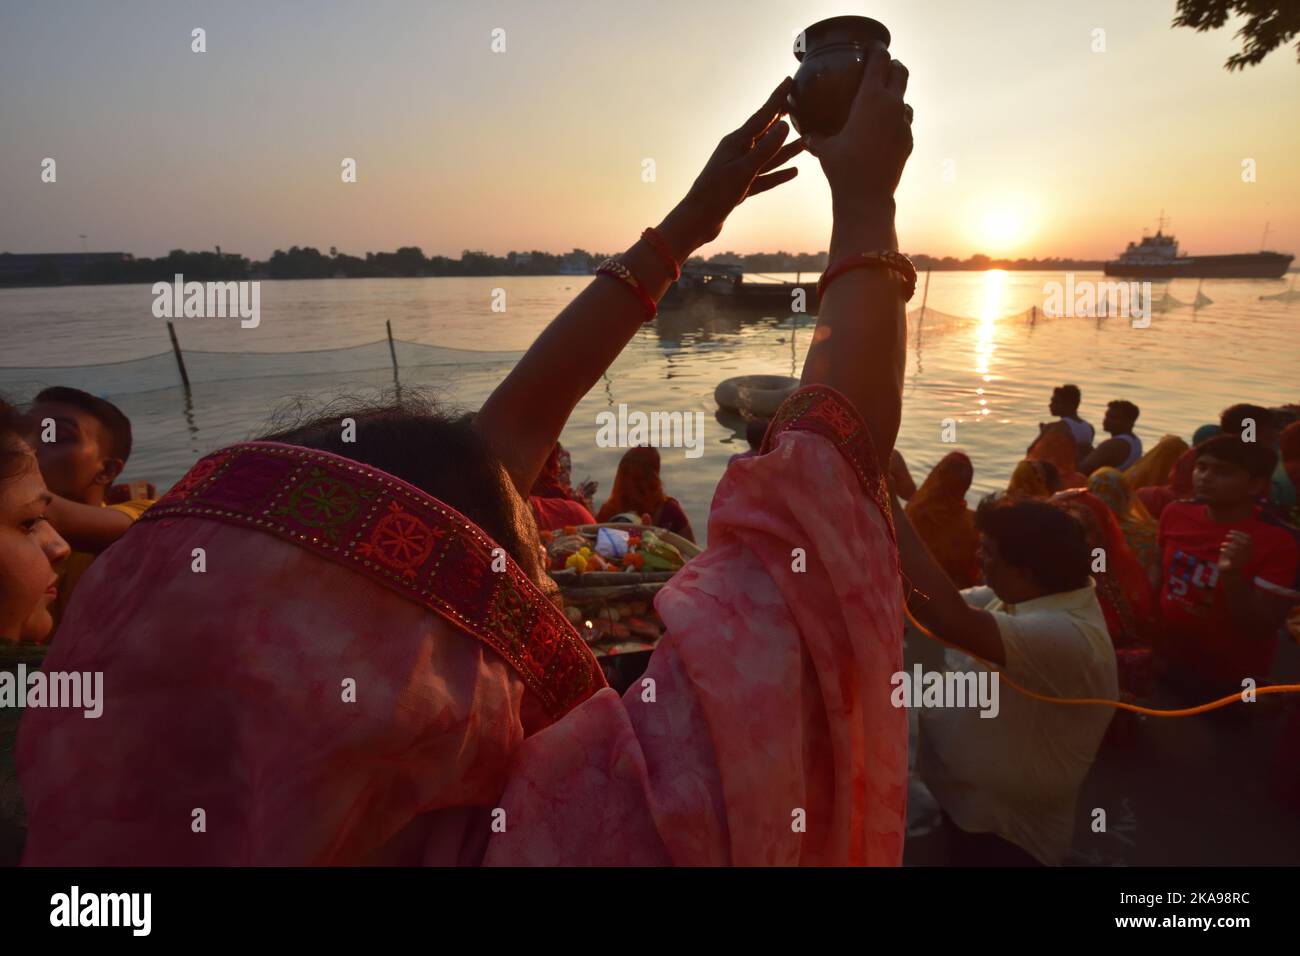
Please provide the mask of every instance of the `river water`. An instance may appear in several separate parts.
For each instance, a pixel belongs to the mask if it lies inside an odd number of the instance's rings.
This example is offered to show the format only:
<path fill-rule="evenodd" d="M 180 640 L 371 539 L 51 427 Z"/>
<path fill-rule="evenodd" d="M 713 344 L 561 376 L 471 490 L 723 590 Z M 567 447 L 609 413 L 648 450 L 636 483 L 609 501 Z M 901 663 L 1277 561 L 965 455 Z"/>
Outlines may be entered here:
<path fill-rule="evenodd" d="M 255 435 L 294 399 L 313 405 L 342 394 L 371 395 L 394 384 L 384 322 L 393 324 L 402 386 L 428 387 L 443 401 L 476 408 L 545 324 L 591 279 L 585 276 L 263 281 L 258 328 L 241 328 L 238 319 L 177 319 L 177 335 L 195 384 L 188 399 L 178 380 L 164 321 L 153 316 L 153 293 L 147 285 L 0 290 L 0 324 L 4 333 L 0 390 L 22 402 L 40 382 L 77 384 L 116 400 L 135 424 L 135 449 L 126 475 L 169 486 L 201 453 Z M 1284 280 L 1205 281 L 1197 309 L 1197 283 L 1185 279 L 1152 287 L 1157 307 L 1145 329 L 1125 319 L 1043 318 L 1049 282 L 1066 282 L 1064 274 L 991 271 L 933 273 L 923 320 L 914 321 L 924 293 L 914 298 L 900 447 L 919 483 L 932 464 L 954 447 L 968 452 L 976 465 L 971 498 L 1001 488 L 1043 419 L 1052 386 L 1072 381 L 1083 389 L 1082 416 L 1099 426 L 1107 400 L 1126 397 L 1142 409 L 1136 431 L 1149 445 L 1165 432 L 1185 436 L 1238 400 L 1270 405 L 1300 401 L 1300 303 L 1260 299 L 1288 288 Z M 663 449 L 663 477 L 669 493 L 681 499 L 702 538 L 713 489 L 731 455 L 744 449 L 744 438 L 715 416 L 714 388 L 723 378 L 750 373 L 797 375 L 810 337 L 811 316 L 740 314 L 712 300 L 684 311 L 666 312 L 643 330 L 576 410 L 561 438 L 572 454 L 575 480 L 591 476 L 607 494 L 622 449 L 597 446 L 598 413 L 626 404 L 631 411 L 702 412 L 705 428 L 702 455 L 689 458 L 683 449 Z M 493 289 L 506 289 L 505 312 L 492 312 Z M 956 444 L 942 441 L 944 420 L 956 421 Z M 1102 278 L 1080 273 L 1074 282 Z"/>

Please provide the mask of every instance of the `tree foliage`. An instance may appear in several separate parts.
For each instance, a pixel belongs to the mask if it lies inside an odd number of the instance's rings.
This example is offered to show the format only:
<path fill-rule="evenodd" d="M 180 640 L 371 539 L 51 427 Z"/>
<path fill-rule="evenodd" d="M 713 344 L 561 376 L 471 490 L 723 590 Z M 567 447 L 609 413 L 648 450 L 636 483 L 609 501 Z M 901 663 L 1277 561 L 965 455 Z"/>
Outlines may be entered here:
<path fill-rule="evenodd" d="M 1235 35 L 1243 41 L 1241 50 L 1231 55 L 1224 65 L 1229 72 L 1258 64 L 1273 50 L 1288 43 L 1300 33 L 1300 0 L 1178 0 L 1173 27 L 1189 27 L 1201 32 L 1222 28 L 1231 15 L 1245 17 L 1246 21 Z M 1300 40 L 1296 45 L 1298 62 L 1300 62 Z"/>

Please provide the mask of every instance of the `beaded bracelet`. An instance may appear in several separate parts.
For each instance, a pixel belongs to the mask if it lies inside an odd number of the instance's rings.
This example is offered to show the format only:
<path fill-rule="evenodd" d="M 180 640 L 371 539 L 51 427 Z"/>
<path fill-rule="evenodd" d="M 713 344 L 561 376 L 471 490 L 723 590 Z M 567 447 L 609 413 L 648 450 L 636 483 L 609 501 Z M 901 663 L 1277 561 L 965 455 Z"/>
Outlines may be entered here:
<path fill-rule="evenodd" d="M 882 268 L 894 272 L 904 283 L 904 301 L 910 301 L 916 291 L 917 275 L 915 267 L 905 255 L 891 250 L 877 252 L 862 253 L 846 257 L 838 261 L 825 271 L 819 281 L 817 290 L 819 304 L 824 294 L 826 287 L 837 277 L 855 268 L 866 267 Z"/>
<path fill-rule="evenodd" d="M 640 236 L 658 253 L 673 276 L 672 282 L 677 282 L 681 276 L 681 268 L 669 246 L 659 233 L 652 227 L 647 227 Z"/>
<path fill-rule="evenodd" d="M 597 275 L 607 275 L 616 279 L 636 294 L 641 301 L 646 314 L 645 323 L 655 319 L 657 312 L 657 306 L 641 284 L 626 265 L 617 259 L 611 257 L 603 261 L 596 270 Z"/>

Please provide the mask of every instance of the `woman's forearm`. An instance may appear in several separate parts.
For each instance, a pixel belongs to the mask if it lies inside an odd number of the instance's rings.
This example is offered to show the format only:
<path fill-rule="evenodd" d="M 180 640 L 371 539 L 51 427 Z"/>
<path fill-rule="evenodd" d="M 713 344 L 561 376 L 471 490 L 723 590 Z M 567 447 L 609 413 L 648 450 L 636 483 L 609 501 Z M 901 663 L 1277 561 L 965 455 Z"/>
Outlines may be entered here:
<path fill-rule="evenodd" d="M 902 284 L 892 272 L 875 268 L 859 268 L 843 273 L 827 286 L 821 303 L 813 342 L 806 359 L 802 378 L 803 384 L 822 383 L 837 389 L 853 403 L 865 420 L 882 467 L 886 467 L 899 427 L 905 359 L 906 324 Z M 829 258 L 831 264 L 859 252 L 897 251 L 892 197 L 875 201 L 836 206 Z"/>
<path fill-rule="evenodd" d="M 496 450 L 520 494 L 526 496 L 574 408 L 614 361 L 645 320 L 644 301 L 616 278 L 599 276 L 552 322 L 486 402 L 476 418 L 477 427 Z M 729 213 L 748 196 L 761 193 L 791 179 L 798 170 L 781 167 L 805 147 L 802 141 L 783 142 L 789 126 L 778 119 L 785 109 L 793 80 L 787 76 L 748 120 L 722 138 L 686 196 L 656 229 L 678 265 L 696 249 L 717 237 Z M 647 242 L 639 239 L 621 258 L 652 300 L 658 302 L 671 283 L 676 268 Z"/>
<path fill-rule="evenodd" d="M 996 664 L 1005 663 L 1006 654 L 996 622 L 988 612 L 970 606 L 930 553 L 895 498 L 893 511 L 901 572 L 910 588 L 907 598 L 908 607 L 921 623 L 940 638 L 978 657 Z"/>
<path fill-rule="evenodd" d="M 57 532 L 76 550 L 97 553 L 109 547 L 131 527 L 133 519 L 119 510 L 75 502 L 56 495 L 47 510 L 48 520 Z"/>
<path fill-rule="evenodd" d="M 476 425 L 496 451 L 520 494 L 526 496 L 574 408 L 610 366 L 645 321 L 641 300 L 618 280 L 598 275 L 545 329 L 502 383 L 493 391 L 476 417 Z M 673 281 L 666 262 L 646 241 L 638 240 L 621 258 L 654 300 L 661 298 Z M 681 263 L 702 243 L 690 210 L 683 202 L 656 229 Z"/>

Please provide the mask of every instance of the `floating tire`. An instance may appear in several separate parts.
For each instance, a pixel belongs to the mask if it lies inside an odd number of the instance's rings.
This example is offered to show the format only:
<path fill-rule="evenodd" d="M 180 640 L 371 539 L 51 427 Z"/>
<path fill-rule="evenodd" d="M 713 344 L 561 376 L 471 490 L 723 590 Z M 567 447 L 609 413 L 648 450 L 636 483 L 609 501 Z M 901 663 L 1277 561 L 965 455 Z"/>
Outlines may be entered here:
<path fill-rule="evenodd" d="M 770 420 L 784 401 L 800 384 L 798 379 L 786 376 L 770 375 L 746 375 L 727 379 L 716 387 L 714 396 L 717 403 L 721 408 L 736 412 L 747 417 Z"/>

